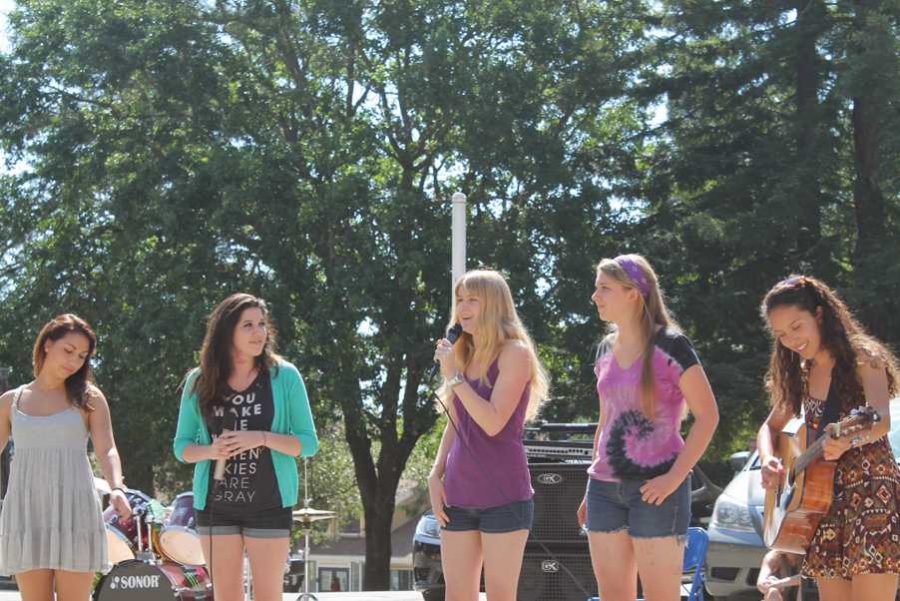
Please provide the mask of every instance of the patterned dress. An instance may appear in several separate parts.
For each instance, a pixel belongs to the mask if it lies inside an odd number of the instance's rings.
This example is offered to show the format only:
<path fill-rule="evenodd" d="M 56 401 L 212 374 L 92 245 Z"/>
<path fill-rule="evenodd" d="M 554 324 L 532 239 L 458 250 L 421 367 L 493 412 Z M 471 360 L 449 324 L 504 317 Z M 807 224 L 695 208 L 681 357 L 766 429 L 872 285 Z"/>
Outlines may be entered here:
<path fill-rule="evenodd" d="M 872 443 L 848 450 L 839 458 L 835 474 L 833 504 L 828 514 L 822 519 L 804 559 L 802 570 L 803 576 L 850 579 L 859 574 L 900 573 L 900 472 L 886 436 Z M 807 395 L 803 402 L 806 425 L 814 432 L 824 412 L 825 402 Z M 840 419 L 846 418 L 849 412 L 845 406 L 840 413 Z"/>

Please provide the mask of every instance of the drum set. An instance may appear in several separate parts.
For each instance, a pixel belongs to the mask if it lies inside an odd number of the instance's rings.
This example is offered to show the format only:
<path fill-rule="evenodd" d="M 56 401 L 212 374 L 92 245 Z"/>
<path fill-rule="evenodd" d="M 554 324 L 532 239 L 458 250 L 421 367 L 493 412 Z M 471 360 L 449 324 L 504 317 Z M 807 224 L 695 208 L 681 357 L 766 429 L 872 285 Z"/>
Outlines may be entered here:
<path fill-rule="evenodd" d="M 113 566 L 110 572 L 102 577 L 95 588 L 93 601 L 211 601 L 213 597 L 212 584 L 205 566 L 200 537 L 196 529 L 192 492 L 181 493 L 168 508 L 139 490 L 129 489 L 125 492 L 134 513 L 128 520 L 120 520 L 113 508 L 109 506 L 104 512 L 109 558 Z M 105 492 L 99 482 L 98 491 Z"/>

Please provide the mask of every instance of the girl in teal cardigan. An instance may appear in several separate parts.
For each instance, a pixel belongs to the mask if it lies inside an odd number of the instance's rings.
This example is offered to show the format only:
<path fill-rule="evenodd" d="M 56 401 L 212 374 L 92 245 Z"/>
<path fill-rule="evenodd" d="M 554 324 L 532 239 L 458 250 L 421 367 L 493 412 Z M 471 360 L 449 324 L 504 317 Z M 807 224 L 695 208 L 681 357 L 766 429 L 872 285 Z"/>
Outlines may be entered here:
<path fill-rule="evenodd" d="M 253 574 L 254 596 L 258 601 L 281 600 L 282 570 L 288 551 L 293 507 L 297 502 L 299 483 L 296 457 L 316 454 L 318 443 L 305 386 L 297 368 L 274 353 L 274 334 L 264 301 L 248 294 L 234 294 L 218 305 L 209 318 L 201 355 L 201 366 L 187 375 L 182 396 L 173 450 L 178 460 L 194 464 L 193 490 L 197 524 L 207 563 L 211 568 L 215 599 L 241 599 L 244 550 L 248 553 Z M 225 460 L 224 476 L 214 480 L 213 467 L 217 460 Z"/>

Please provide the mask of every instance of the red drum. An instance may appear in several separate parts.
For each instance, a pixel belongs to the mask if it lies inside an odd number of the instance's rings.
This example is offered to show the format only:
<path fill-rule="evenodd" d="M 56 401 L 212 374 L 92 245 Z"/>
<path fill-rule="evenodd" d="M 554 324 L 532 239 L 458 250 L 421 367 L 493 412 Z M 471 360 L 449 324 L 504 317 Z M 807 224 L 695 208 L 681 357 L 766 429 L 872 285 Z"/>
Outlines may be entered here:
<path fill-rule="evenodd" d="M 151 531 L 154 525 L 147 510 L 152 499 L 142 491 L 128 488 L 125 492 L 134 514 L 129 519 L 122 521 L 110 505 L 102 514 L 106 525 L 109 561 L 114 564 L 130 559 L 134 559 L 140 548 L 147 551 L 154 540 L 155 536 Z M 140 546 L 138 538 L 138 521 L 142 522 L 140 528 Z"/>
<path fill-rule="evenodd" d="M 177 496 L 172 505 L 172 511 L 162 528 L 159 538 L 161 552 L 170 559 L 179 563 L 187 565 L 202 565 L 206 563 L 202 550 L 200 537 L 196 529 L 195 523 L 194 496 L 192 492 L 186 492 Z"/>
<path fill-rule="evenodd" d="M 100 580 L 94 592 L 93 601 L 212 601 L 213 597 L 212 585 L 204 567 L 184 566 L 173 563 L 149 563 L 136 560 L 129 560 L 114 566 L 111 571 Z"/>

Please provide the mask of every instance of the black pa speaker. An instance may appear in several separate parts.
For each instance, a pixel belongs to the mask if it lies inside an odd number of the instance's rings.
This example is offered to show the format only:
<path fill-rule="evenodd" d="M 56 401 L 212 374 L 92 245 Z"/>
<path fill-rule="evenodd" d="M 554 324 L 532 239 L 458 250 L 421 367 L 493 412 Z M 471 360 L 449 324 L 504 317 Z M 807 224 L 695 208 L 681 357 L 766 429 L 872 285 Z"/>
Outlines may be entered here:
<path fill-rule="evenodd" d="M 586 536 L 577 520 L 577 510 L 584 497 L 588 477 L 586 471 L 590 464 L 579 462 L 577 463 L 531 463 L 529 467 L 534 493 L 534 520 L 528 543 L 541 542 L 547 544 L 558 544 L 586 542 Z"/>
<path fill-rule="evenodd" d="M 590 555 L 586 544 L 572 547 L 564 551 L 551 550 L 550 554 L 538 547 L 530 547 L 526 549 L 518 585 L 517 601 L 585 601 L 588 597 L 597 596 L 597 587 L 592 568 Z"/>

